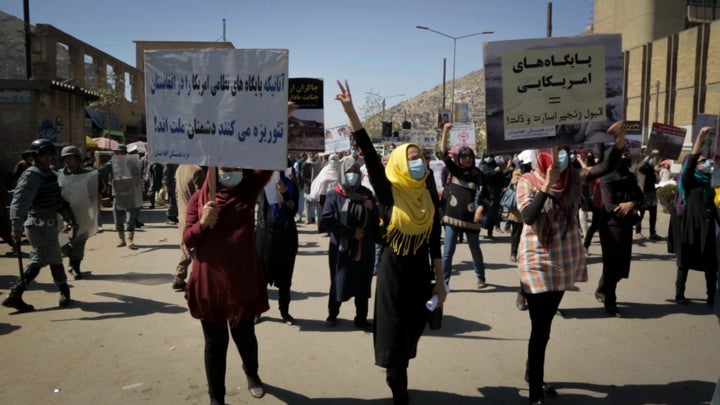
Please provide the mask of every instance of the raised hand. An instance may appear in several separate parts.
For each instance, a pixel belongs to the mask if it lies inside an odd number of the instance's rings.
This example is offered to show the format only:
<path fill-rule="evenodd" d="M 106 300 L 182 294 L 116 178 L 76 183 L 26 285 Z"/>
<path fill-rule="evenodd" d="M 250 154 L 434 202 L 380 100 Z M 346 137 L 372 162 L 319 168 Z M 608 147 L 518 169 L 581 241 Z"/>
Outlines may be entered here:
<path fill-rule="evenodd" d="M 352 98 L 350 88 L 347 80 L 346 79 L 344 87 L 340 80 L 336 80 L 337 84 L 338 84 L 341 92 L 336 95 L 335 99 L 341 102 L 346 112 L 348 111 L 348 108 L 353 108 Z"/>

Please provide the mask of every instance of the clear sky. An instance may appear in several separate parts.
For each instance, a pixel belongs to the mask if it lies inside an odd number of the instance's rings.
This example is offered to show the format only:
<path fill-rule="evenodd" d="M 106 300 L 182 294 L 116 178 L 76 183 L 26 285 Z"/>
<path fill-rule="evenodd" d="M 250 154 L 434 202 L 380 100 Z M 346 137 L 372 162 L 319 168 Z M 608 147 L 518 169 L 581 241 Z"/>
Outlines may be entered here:
<path fill-rule="evenodd" d="M 333 100 L 337 90 L 336 79 L 348 79 L 357 107 L 364 103 L 366 91 L 387 97 L 387 107 L 415 96 L 442 83 L 442 60 L 447 57 L 447 81 L 452 79 L 453 40 L 415 26 L 421 25 L 454 37 L 485 31 L 494 31 L 493 35 L 480 35 L 457 40 L 455 77 L 459 78 L 483 67 L 482 44 L 487 41 L 546 37 L 547 0 L 209 0 L 151 0 L 89 1 L 30 0 L 31 24 L 49 24 L 131 65 L 136 66 L 134 40 L 211 41 L 221 40 L 223 33 L 222 19 L 226 18 L 226 38 L 237 48 L 289 48 L 289 77 L 312 77 L 325 79 L 325 125 L 331 127 L 346 124 L 346 118 L 338 102 Z M 592 21 L 593 0 L 554 0 L 553 5 L 553 36 L 573 36 L 582 32 Z M 23 0 L 0 0 L 0 10 L 23 19 Z"/>

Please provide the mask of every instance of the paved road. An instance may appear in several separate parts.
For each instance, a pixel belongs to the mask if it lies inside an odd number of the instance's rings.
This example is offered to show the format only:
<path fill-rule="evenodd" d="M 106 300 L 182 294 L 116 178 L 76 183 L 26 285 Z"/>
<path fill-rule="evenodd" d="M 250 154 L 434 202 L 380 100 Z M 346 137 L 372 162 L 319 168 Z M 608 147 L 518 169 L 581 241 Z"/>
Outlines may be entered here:
<path fill-rule="evenodd" d="M 66 309 L 57 309 L 58 294 L 46 267 L 24 297 L 37 308 L 34 313 L 12 314 L 5 308 L 0 309 L 0 344 L 3 353 L 0 370 L 0 404 L 208 404 L 202 356 L 203 344 L 200 322 L 190 317 L 182 294 L 170 290 L 171 277 L 178 255 L 178 229 L 164 224 L 162 210 L 142 211 L 146 226 L 136 234 L 137 251 L 115 247 L 115 234 L 106 231 L 90 239 L 84 263 L 87 280 L 71 281 L 74 304 Z M 720 371 L 719 329 L 717 320 L 705 303 L 704 280 L 700 272 L 691 272 L 686 295 L 693 303 L 683 307 L 670 301 L 674 293 L 674 261 L 661 242 L 635 242 L 631 278 L 620 282 L 618 292 L 623 319 L 609 318 L 592 296 L 600 273 L 600 247 L 596 237 L 589 260 L 590 281 L 567 293 L 561 305 L 566 317 L 555 319 L 547 353 L 546 378 L 557 386 L 561 396 L 548 402 L 556 404 L 701 404 L 709 401 Z M 314 227 L 300 226 L 300 250 L 294 276 L 291 312 L 298 322 L 294 327 L 280 322 L 275 288 L 270 290 L 271 309 L 257 329 L 260 345 L 260 374 L 268 387 L 268 396 L 258 401 L 248 395 L 238 354 L 231 346 L 227 371 L 228 404 L 261 403 L 390 403 L 383 370 L 373 365 L 371 335 L 353 328 L 353 303 L 344 304 L 337 329 L 325 329 L 328 276 L 326 253 L 328 238 L 314 233 Z M 459 244 L 455 258 L 457 273 L 453 276 L 441 331 L 426 333 L 420 344 L 418 357 L 409 368 L 411 404 L 525 404 L 528 393 L 523 377 L 529 327 L 528 313 L 515 310 L 514 301 L 518 283 L 517 271 L 509 262 L 509 237 L 501 233 L 493 242 L 481 241 L 488 269 L 488 288 L 476 290 L 468 248 Z M 18 271 L 16 258 L 0 257 L 0 292 L 6 294 Z M 660 230 L 667 229 L 667 215 L 660 214 Z M 110 223 L 109 211 L 103 211 L 106 225 Z"/>

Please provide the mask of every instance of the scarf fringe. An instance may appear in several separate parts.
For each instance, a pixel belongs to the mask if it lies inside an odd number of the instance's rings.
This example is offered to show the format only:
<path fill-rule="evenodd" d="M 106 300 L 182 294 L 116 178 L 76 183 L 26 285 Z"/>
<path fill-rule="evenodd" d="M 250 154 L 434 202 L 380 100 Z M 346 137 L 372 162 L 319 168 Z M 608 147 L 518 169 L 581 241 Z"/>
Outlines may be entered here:
<path fill-rule="evenodd" d="M 416 254 L 420 247 L 428 241 L 432 228 L 428 228 L 422 233 L 414 235 L 403 234 L 399 229 L 395 228 L 391 230 L 389 228 L 386 235 L 386 240 L 395 253 L 400 256 L 407 256 L 412 248 L 412 254 Z"/>

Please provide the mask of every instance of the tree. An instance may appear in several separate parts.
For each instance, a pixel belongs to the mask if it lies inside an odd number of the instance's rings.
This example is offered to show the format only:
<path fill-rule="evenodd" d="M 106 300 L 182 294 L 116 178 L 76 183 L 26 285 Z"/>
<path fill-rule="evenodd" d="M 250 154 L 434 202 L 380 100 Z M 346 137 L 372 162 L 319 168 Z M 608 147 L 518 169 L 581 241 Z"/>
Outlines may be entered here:
<path fill-rule="evenodd" d="M 91 90 L 99 94 L 99 100 L 91 102 L 89 106 L 95 109 L 104 111 L 106 120 L 106 129 L 109 129 L 110 123 L 109 116 L 111 111 L 117 109 L 123 101 L 124 96 L 122 91 L 118 91 L 118 87 L 124 89 L 124 79 L 118 75 L 113 71 L 108 77 L 104 86 L 96 87 Z"/>
<path fill-rule="evenodd" d="M 382 130 L 382 104 L 383 98 L 378 94 L 372 91 L 365 94 L 364 104 L 358 109 L 365 128 L 371 139 L 378 140 L 382 138 L 381 134 Z"/>

